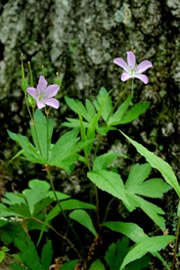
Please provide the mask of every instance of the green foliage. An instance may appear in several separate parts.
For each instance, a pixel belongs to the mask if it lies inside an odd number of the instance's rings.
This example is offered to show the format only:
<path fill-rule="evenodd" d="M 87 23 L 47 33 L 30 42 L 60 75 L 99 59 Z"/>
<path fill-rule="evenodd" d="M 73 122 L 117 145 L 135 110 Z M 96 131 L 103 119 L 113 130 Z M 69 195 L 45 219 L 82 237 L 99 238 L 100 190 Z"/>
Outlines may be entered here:
<path fill-rule="evenodd" d="M 108 248 L 105 255 L 105 259 L 110 268 L 110 270 L 119 270 L 123 260 L 129 251 L 130 249 L 129 244 L 129 240 L 125 237 L 120 240 L 119 239 L 116 243 L 112 243 Z M 146 269 L 149 263 L 149 257 L 146 256 L 142 257 L 142 258 L 131 263 L 125 268 L 123 269 L 130 270 L 139 270 Z"/>
<path fill-rule="evenodd" d="M 101 261 L 98 259 L 96 259 L 91 265 L 89 270 L 98 270 L 96 269 L 101 270 L 105 270 L 105 268 Z"/>
<path fill-rule="evenodd" d="M 102 87 L 99 92 L 99 94 L 92 104 L 87 98 L 84 107 L 83 103 L 78 100 L 67 97 L 65 97 L 66 104 L 77 114 L 86 120 L 81 123 L 81 121 L 73 118 L 65 118 L 68 120 L 63 125 L 70 127 L 79 127 L 83 124 L 84 128 L 89 128 L 90 125 L 92 125 L 92 119 L 95 119 L 97 114 L 100 114 L 96 122 L 96 126 L 95 128 L 97 132 L 105 136 L 109 130 L 116 129 L 112 126 L 123 124 L 128 124 L 136 119 L 147 110 L 150 104 L 149 102 L 142 102 L 135 105 L 131 107 L 129 111 L 127 111 L 131 103 L 131 96 L 128 96 L 125 101 L 121 104 L 115 112 L 113 112 L 113 107 L 112 100 L 110 96 L 110 92 L 108 93 L 106 89 Z M 98 126 L 98 120 L 101 115 L 106 125 L 104 126 Z"/>
<path fill-rule="evenodd" d="M 111 221 L 107 221 L 109 222 L 104 222 L 102 225 L 106 227 L 107 227 L 113 231 L 118 232 L 126 236 L 130 239 L 136 243 L 139 242 L 145 238 L 149 237 L 144 233 L 143 229 L 136 224 L 127 222 Z"/>
<path fill-rule="evenodd" d="M 84 210 L 78 209 L 80 210 L 74 210 L 74 211 L 70 213 L 69 217 L 74 220 L 78 222 L 85 227 L 86 227 L 96 238 L 98 234 L 97 233 L 95 228 L 94 227 L 93 222 L 91 218 L 88 213 Z"/>
<path fill-rule="evenodd" d="M 100 170 L 96 171 L 88 172 L 88 178 L 99 188 L 104 191 L 123 201 L 126 205 L 129 205 L 129 202 L 125 192 L 124 185 L 122 180 L 119 174 L 115 173 L 111 171 L 105 170 Z"/>
<path fill-rule="evenodd" d="M 60 204 L 63 211 L 68 210 L 81 209 L 79 208 L 85 209 L 89 209 L 94 210 L 97 208 L 92 204 L 86 203 L 79 200 L 72 199 L 68 199 L 70 200 L 62 201 Z M 49 221 L 58 215 L 61 211 L 58 205 L 57 205 L 47 214 L 46 221 Z"/>
<path fill-rule="evenodd" d="M 41 111 L 37 109 L 34 115 L 34 119 L 30 121 L 31 133 L 34 144 L 38 150 L 43 160 L 47 160 L 45 161 L 48 162 L 49 156 L 49 150 L 51 145 L 51 141 L 53 130 L 53 123 L 51 119 L 47 119 Z"/>
<path fill-rule="evenodd" d="M 9 250 L 7 247 L 3 246 L 0 251 L 0 263 L 3 261 L 6 255 L 6 254 Z"/>
<path fill-rule="evenodd" d="M 128 96 L 126 100 L 121 104 L 115 113 L 111 116 L 107 122 L 108 125 L 114 125 L 127 124 L 135 120 L 136 119 L 147 110 L 150 105 L 150 103 L 148 102 L 144 102 L 138 103 L 133 106 L 127 111 L 128 108 L 131 102 L 131 96 Z"/>
<path fill-rule="evenodd" d="M 15 238 L 22 239 L 20 238 L 24 239 L 25 235 L 25 233 L 23 229 L 22 228 L 22 223 L 21 225 L 20 220 L 14 219 L 15 220 L 8 220 L 8 223 L 2 227 L 0 229 L 0 237 L 1 241 L 3 241 L 7 246 L 15 241 Z"/>
<path fill-rule="evenodd" d="M 40 258 L 33 242 L 28 238 L 24 238 L 26 239 L 16 239 L 15 242 L 16 247 L 19 249 L 20 253 L 18 254 L 23 264 L 28 267 L 29 270 L 36 270 L 34 269 L 43 270 L 47 270 L 49 267 L 52 260 L 52 248 L 51 241 L 49 241 L 43 246 L 42 251 L 41 257 Z M 27 268 L 19 268 L 19 265 L 16 263 L 12 263 L 11 266 L 13 270 L 25 269 Z"/>
<path fill-rule="evenodd" d="M 61 268 L 61 270 L 74 270 L 74 267 L 77 265 L 78 261 L 79 260 L 73 260 L 68 262 L 67 262 L 64 264 L 63 265 Z"/>
<path fill-rule="evenodd" d="M 145 157 L 152 167 L 153 168 L 157 169 L 162 175 L 167 183 L 173 187 L 179 197 L 180 197 L 180 186 L 174 173 L 171 166 L 161 158 L 157 156 L 153 153 L 148 150 L 143 146 L 130 138 L 122 132 L 121 132 L 136 149 L 141 155 Z"/>
<path fill-rule="evenodd" d="M 50 190 L 50 186 L 47 182 L 42 180 L 35 179 L 30 181 L 29 182 L 29 189 L 25 189 L 22 193 L 22 194 L 17 193 L 13 193 L 7 192 L 2 199 L 2 203 L 9 205 L 9 207 L 4 206 L 6 205 L 0 204 L 1 213 L 0 214 L 1 217 L 16 216 L 29 218 L 35 216 L 52 203 L 55 199 L 54 194 Z M 57 193 L 58 199 L 61 200 L 68 199 L 69 197 L 68 195 L 58 192 Z"/>
<path fill-rule="evenodd" d="M 119 153 L 118 153 L 111 152 L 104 154 L 97 157 L 96 158 L 93 163 L 93 171 L 104 170 L 106 170 L 108 166 L 109 165 L 114 161 L 118 158 L 117 157 L 121 156 L 121 154 Z"/>
<path fill-rule="evenodd" d="M 110 117 L 109 118 L 108 123 L 107 121 L 108 125 L 116 125 L 120 123 L 122 119 L 130 104 L 131 100 L 131 96 L 128 96 L 125 101 L 121 104 L 115 113 Z"/>
<path fill-rule="evenodd" d="M 36 110 L 34 116 L 34 120 L 30 121 L 31 132 L 33 140 L 34 145 L 30 143 L 28 138 L 19 134 L 16 134 L 12 132 L 8 131 L 10 138 L 16 141 L 22 148 L 23 152 L 19 152 L 24 155 L 25 159 L 26 159 L 34 163 L 39 163 L 45 165 L 55 166 L 63 169 L 69 172 L 72 172 L 74 162 L 78 160 L 79 156 L 80 155 L 76 154 L 89 144 L 93 143 L 89 138 L 84 142 L 79 142 L 78 144 L 79 139 L 77 136 L 79 131 L 78 129 L 74 129 L 60 137 L 58 141 L 52 146 L 51 140 L 53 132 L 53 124 L 52 120 L 46 118 L 40 110 Z"/>
<path fill-rule="evenodd" d="M 162 236 L 158 236 L 146 238 L 140 242 L 135 245 L 128 253 L 124 259 L 122 264 L 119 270 L 123 270 L 125 266 L 131 262 L 136 260 L 142 257 L 147 253 L 149 252 L 153 253 L 158 251 L 162 249 L 166 246 L 167 246 L 169 242 L 175 239 L 175 237 L 173 236 L 168 235 L 164 235 Z"/>
<path fill-rule="evenodd" d="M 165 220 L 160 215 L 164 214 L 164 211 L 162 209 L 142 198 L 138 195 L 146 196 L 152 198 L 158 198 L 162 197 L 163 193 L 167 192 L 170 188 L 170 186 L 165 183 L 164 183 L 162 179 L 150 179 L 145 181 L 145 180 L 149 175 L 151 171 L 151 166 L 147 163 L 145 164 L 136 164 L 132 166 L 127 180 L 125 184 L 125 188 L 127 197 L 130 203 L 130 208 L 127 204 L 127 207 L 129 211 L 133 211 L 135 208 L 140 207 L 157 225 L 164 229 L 165 229 Z"/>
<path fill-rule="evenodd" d="M 127 253 L 129 248 L 129 240 L 125 237 L 121 239 L 123 240 L 118 240 L 117 243 L 112 243 L 108 248 L 105 254 L 105 259 L 110 268 L 110 270 L 119 270 L 119 268 L 122 263 L 123 259 Z"/>

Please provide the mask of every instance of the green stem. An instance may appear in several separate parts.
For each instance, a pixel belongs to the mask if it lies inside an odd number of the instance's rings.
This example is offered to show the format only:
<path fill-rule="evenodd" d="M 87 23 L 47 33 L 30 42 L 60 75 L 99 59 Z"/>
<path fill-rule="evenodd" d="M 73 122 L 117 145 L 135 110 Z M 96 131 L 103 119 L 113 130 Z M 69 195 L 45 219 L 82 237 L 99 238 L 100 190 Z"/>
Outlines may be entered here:
<path fill-rule="evenodd" d="M 25 93 L 25 101 L 28 112 L 31 120 L 33 119 L 33 118 L 30 108 L 28 104 L 27 97 L 27 93 Z"/>
<path fill-rule="evenodd" d="M 131 91 L 131 101 L 133 99 L 134 93 L 134 80 L 132 78 Z"/>
<path fill-rule="evenodd" d="M 36 137 L 38 146 L 41 156 L 42 156 L 42 152 L 38 137 L 36 127 L 35 122 L 34 118 L 35 120 L 34 115 L 34 107 L 32 107 L 32 124 L 33 124 Z"/>
<path fill-rule="evenodd" d="M 171 265 L 171 270 L 174 270 L 176 260 L 176 256 L 177 252 L 179 239 L 180 233 L 180 218 L 179 216 L 178 223 L 176 233 L 176 239 L 174 251 L 173 258 L 172 267 Z"/>
<path fill-rule="evenodd" d="M 71 241 L 67 236 L 63 235 L 57 231 L 54 227 L 42 221 L 35 217 L 30 218 L 32 219 L 41 224 L 42 224 L 47 227 L 54 231 L 58 236 L 67 242 L 68 242 L 68 243 L 76 253 L 78 255 L 79 259 L 82 259 L 82 256 L 81 255 L 74 245 Z"/>
<path fill-rule="evenodd" d="M 60 212 L 62 212 L 64 218 L 71 229 L 76 239 L 81 247 L 82 249 L 81 243 L 78 236 L 74 230 L 71 223 L 69 221 L 59 201 L 56 193 L 52 177 L 50 171 L 50 169 L 48 169 L 47 172 L 47 176 L 50 182 L 51 187 L 53 191 L 57 204 L 60 210 Z"/>
<path fill-rule="evenodd" d="M 47 162 L 49 158 L 49 129 L 48 118 L 49 112 L 50 111 L 46 110 L 46 106 L 45 109 L 45 111 L 47 119 Z"/>
<path fill-rule="evenodd" d="M 105 217 L 104 215 L 103 223 L 104 223 L 108 215 L 108 214 L 110 207 L 110 206 L 115 199 L 116 198 L 112 198 L 109 202 L 106 208 Z"/>

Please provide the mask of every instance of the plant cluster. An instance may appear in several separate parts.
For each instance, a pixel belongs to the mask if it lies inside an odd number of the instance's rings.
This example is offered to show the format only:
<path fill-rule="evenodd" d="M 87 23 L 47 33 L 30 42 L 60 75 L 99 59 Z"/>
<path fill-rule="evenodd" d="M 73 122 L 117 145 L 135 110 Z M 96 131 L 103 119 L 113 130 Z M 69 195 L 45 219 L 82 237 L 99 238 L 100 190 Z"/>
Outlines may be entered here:
<path fill-rule="evenodd" d="M 118 101 L 114 103 L 111 96 L 112 91 L 101 88 L 97 96 L 93 101 L 86 99 L 84 105 L 81 101 L 65 96 L 66 105 L 74 112 L 74 118 L 68 118 L 63 124 L 67 131 L 54 143 L 53 138 L 53 121 L 50 117 L 50 107 L 58 109 L 60 104 L 58 100 L 54 98 L 59 90 L 61 83 L 57 78 L 54 84 L 48 86 L 44 74 L 40 76 L 38 86 L 34 88 L 31 68 L 29 80 L 25 78 L 23 62 L 22 63 L 22 90 L 24 91 L 27 108 L 30 116 L 30 127 L 31 139 L 26 136 L 8 131 L 10 138 L 19 144 L 21 148 L 14 158 L 20 157 L 32 163 L 41 165 L 45 173 L 45 179 L 33 179 L 28 182 L 28 187 L 21 192 L 6 192 L 1 200 L 0 209 L 0 239 L 3 245 L 0 251 L 0 263 L 4 260 L 7 253 L 16 259 L 11 265 L 12 270 L 46 270 L 50 269 L 73 270 L 102 270 L 106 269 L 113 270 L 136 270 L 147 269 L 151 256 L 158 258 L 165 269 L 174 270 L 177 256 L 180 220 L 178 224 L 176 236 L 167 234 L 164 210 L 156 204 L 158 198 L 162 198 L 164 193 L 173 188 L 180 199 L 180 187 L 171 166 L 162 159 L 128 136 L 119 129 L 122 125 L 129 124 L 145 112 L 150 105 L 149 101 L 133 104 L 134 78 L 140 79 L 143 83 L 148 84 L 148 77 L 142 73 L 153 65 L 147 59 L 136 66 L 136 57 L 130 50 L 127 54 L 127 63 L 121 58 L 115 58 L 114 63 L 125 69 L 121 77 L 121 81 L 132 80 L 131 91 L 126 88 L 119 96 Z M 92 183 L 96 200 L 95 204 L 74 199 L 69 195 L 56 190 L 54 184 L 55 179 L 53 173 L 54 167 L 65 171 L 67 175 L 74 172 L 77 162 L 87 168 L 87 179 Z M 129 158 L 121 153 L 109 151 L 102 154 L 99 151 L 103 137 L 114 130 L 119 131 L 122 137 L 126 138 L 147 161 L 141 164 L 137 163 L 132 165 L 126 179 L 120 175 L 118 168 L 112 164 L 119 158 Z M 151 219 L 157 227 L 157 236 L 147 235 L 140 226 L 134 223 L 121 220 L 117 221 L 107 220 L 111 205 L 114 200 L 120 201 L 129 213 L 138 208 L 147 215 L 147 219 Z M 72 257 L 65 262 L 59 258 L 53 259 L 53 244 L 49 236 L 50 231 L 57 235 L 59 243 L 65 242 L 71 252 Z M 105 214 L 102 220 L 100 214 L 99 189 L 108 194 L 112 197 L 103 210 Z M 83 226 L 89 240 L 89 249 L 87 253 L 82 244 L 81 237 L 74 228 Z M 173 262 L 166 262 L 160 252 L 169 244 L 173 250 Z M 53 221 L 59 215 L 66 221 L 67 230 L 63 232 L 61 227 L 58 231 L 53 225 Z M 116 240 L 111 242 L 106 249 L 102 249 L 104 238 L 114 232 L 119 235 Z M 161 173 L 162 178 L 151 178 L 152 167 Z M 35 241 L 32 236 L 34 231 L 38 232 L 38 236 Z M 178 209 L 178 218 L 180 213 Z"/>

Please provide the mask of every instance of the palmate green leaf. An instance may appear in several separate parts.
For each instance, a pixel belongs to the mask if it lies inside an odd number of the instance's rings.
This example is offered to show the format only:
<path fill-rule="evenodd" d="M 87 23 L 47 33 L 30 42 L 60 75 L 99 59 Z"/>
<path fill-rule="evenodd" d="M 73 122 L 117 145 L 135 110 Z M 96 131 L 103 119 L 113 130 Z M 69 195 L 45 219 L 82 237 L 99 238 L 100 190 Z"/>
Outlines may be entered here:
<path fill-rule="evenodd" d="M 151 152 L 143 146 L 130 138 L 122 132 L 121 132 L 136 149 L 141 155 L 145 157 L 152 167 L 158 170 L 162 175 L 167 183 L 173 187 L 177 194 L 180 199 L 180 186 L 174 173 L 171 166 L 166 162 L 164 160 L 157 156 L 152 152 Z"/>
<path fill-rule="evenodd" d="M 15 242 L 16 247 L 18 248 L 20 252 L 19 255 L 23 263 L 31 269 L 33 269 L 44 270 L 44 269 L 40 263 L 40 259 L 38 255 L 37 251 L 34 244 L 30 239 L 26 237 L 25 239 L 16 239 Z"/>
<path fill-rule="evenodd" d="M 122 264 L 119 270 L 123 270 L 125 266 L 129 264 L 129 263 L 138 259 L 145 255 L 146 253 L 150 252 L 156 252 L 166 247 L 170 241 L 174 240 L 175 238 L 175 236 L 168 235 L 164 235 L 162 236 L 158 236 L 146 238 L 140 242 L 135 245 L 135 247 L 130 250 L 124 259 Z"/>
<path fill-rule="evenodd" d="M 129 172 L 128 178 L 125 184 L 126 189 L 129 190 L 131 189 L 132 190 L 137 186 L 138 186 L 143 183 L 146 178 L 150 175 L 151 170 L 151 166 L 147 163 L 143 164 L 139 164 L 137 163 L 131 167 L 130 174 Z"/>
<path fill-rule="evenodd" d="M 160 215 L 164 215 L 164 211 L 160 208 L 155 205 L 156 204 L 151 203 L 140 197 L 136 195 L 140 195 L 145 196 L 152 198 L 158 198 L 162 197 L 163 193 L 167 192 L 170 188 L 170 186 L 165 183 L 162 179 L 150 179 L 145 181 L 145 180 L 149 175 L 151 171 L 151 166 L 147 163 L 143 164 L 136 164 L 132 166 L 127 180 L 125 184 L 126 196 L 127 194 L 128 199 L 131 203 L 130 202 L 130 207 L 127 206 L 127 207 L 129 211 L 133 211 L 135 208 L 140 207 L 156 224 L 162 228 L 165 228 L 165 222 L 164 218 Z"/>
<path fill-rule="evenodd" d="M 119 270 L 120 265 L 121 265 L 124 258 L 128 251 L 129 247 L 129 242 L 128 238 L 124 237 L 122 239 L 117 241 L 116 243 L 112 243 L 108 248 L 105 254 L 105 259 L 110 268 L 110 270 Z"/>
<path fill-rule="evenodd" d="M 84 105 L 78 100 L 73 99 L 66 96 L 65 99 L 66 104 L 76 113 L 79 115 L 80 114 L 89 122 L 91 120 L 91 116 L 87 110 L 86 109 Z"/>
<path fill-rule="evenodd" d="M 126 196 L 126 195 L 123 182 L 121 178 L 118 174 L 111 171 L 103 170 L 98 170 L 100 171 L 96 171 L 88 172 L 87 176 L 98 188 L 109 193 L 115 197 L 121 200 L 128 205 L 129 205 L 129 202 Z"/>
<path fill-rule="evenodd" d="M 0 217 L 6 217 L 17 216 L 15 215 L 20 216 L 22 215 L 17 215 L 17 213 L 13 211 L 10 211 L 9 208 L 8 208 L 3 204 L 0 203 Z"/>
<path fill-rule="evenodd" d="M 51 143 L 51 139 L 53 131 L 53 122 L 51 119 L 47 119 L 42 112 L 38 109 L 37 109 L 34 115 L 34 121 L 31 121 L 30 124 L 31 132 L 33 139 L 33 141 L 36 147 L 39 151 L 44 160 L 48 160 L 49 151 Z"/>
<path fill-rule="evenodd" d="M 78 137 L 77 139 L 78 131 L 77 129 L 73 129 L 73 130 L 68 132 L 62 136 L 60 138 L 53 147 L 50 154 L 49 163 L 48 161 L 49 165 L 50 165 L 62 168 L 68 169 L 68 165 L 71 166 L 75 159 L 76 161 L 78 157 L 78 155 L 77 154 L 73 152 L 73 150 L 75 146 L 79 139 Z M 69 165 L 68 162 L 68 158 L 69 160 Z M 66 161 L 66 162 L 63 161 L 67 160 Z M 64 162 L 65 164 L 62 163 Z"/>
<path fill-rule="evenodd" d="M 105 222 L 101 225 L 104 226 L 105 226 L 113 231 L 121 233 L 126 236 L 134 242 L 136 243 L 140 243 L 143 240 L 149 237 L 149 236 L 144 233 L 143 229 L 136 224 L 132 223 L 115 221 L 108 221 L 110 222 Z M 166 263 L 158 252 L 151 252 L 151 254 L 161 260 L 161 261 L 166 268 L 169 269 Z M 133 266 L 133 262 L 132 264 L 130 263 L 127 268 L 127 270 L 129 269 L 133 270 L 137 268 L 130 267 Z M 143 260 L 142 265 L 145 263 L 143 258 L 140 259 Z M 135 263 L 139 264 L 139 261 L 135 261 L 134 263 L 137 264 Z M 145 261 L 147 261 L 146 259 Z M 137 269 L 139 269 L 138 267 Z"/>
<path fill-rule="evenodd" d="M 167 192 L 170 188 L 171 187 L 167 184 L 161 179 L 157 178 L 145 180 L 149 175 L 151 171 L 151 168 L 148 162 L 144 164 L 136 164 L 132 166 L 127 180 L 125 184 L 125 187 L 128 192 L 132 192 L 132 193 L 149 197 L 154 198 L 159 198 L 163 196 L 163 193 Z"/>
<path fill-rule="evenodd" d="M 15 141 L 20 145 L 23 150 L 22 154 L 24 155 L 26 159 L 32 162 L 37 163 L 44 164 L 45 162 L 45 161 L 40 155 L 35 147 L 30 143 L 28 138 L 25 136 L 20 135 L 22 134 L 18 134 L 11 132 L 9 130 L 7 131 L 10 138 Z"/>
<path fill-rule="evenodd" d="M 136 119 L 147 110 L 150 105 L 150 102 L 141 102 L 143 103 L 139 103 L 135 105 L 126 113 L 118 124 L 126 124 L 131 122 L 135 120 Z"/>
<path fill-rule="evenodd" d="M 35 207 L 36 204 L 45 198 L 46 198 L 50 188 L 50 185 L 45 181 L 40 180 L 36 179 L 29 181 L 29 185 L 30 189 L 25 189 L 23 192 L 23 193 L 26 198 L 29 208 L 30 211 L 32 215 L 33 215 Z"/>
<path fill-rule="evenodd" d="M 90 270 L 105 270 L 105 268 L 102 262 L 98 259 L 96 259 L 91 265 L 89 269 Z"/>
<path fill-rule="evenodd" d="M 76 221 L 85 227 L 96 237 L 97 237 L 97 233 L 95 228 L 94 227 L 92 220 L 88 213 L 84 210 L 78 209 L 79 210 L 75 210 L 69 214 L 69 217 L 74 220 Z"/>
<path fill-rule="evenodd" d="M 126 100 L 121 104 L 117 110 L 109 119 L 107 123 L 109 125 L 118 125 L 121 120 L 123 116 L 127 110 L 130 104 L 131 100 L 131 96 L 128 96 Z"/>
<path fill-rule="evenodd" d="M 10 206 L 9 209 L 10 212 L 14 212 L 14 215 L 12 216 L 14 216 L 18 215 L 16 216 L 27 217 L 31 217 L 32 215 L 27 204 L 14 204 Z"/>
<path fill-rule="evenodd" d="M 165 192 L 169 191 L 171 189 L 170 185 L 166 184 L 162 179 L 158 178 L 152 178 L 154 179 L 149 179 L 142 184 L 138 187 L 134 187 L 134 193 L 148 197 L 153 198 L 161 198 Z"/>
<path fill-rule="evenodd" d="M 6 192 L 4 196 L 5 197 L 2 197 L 1 201 L 6 204 L 10 205 L 15 204 L 24 204 L 26 203 L 25 199 L 23 195 L 19 193 Z"/>
<path fill-rule="evenodd" d="M 62 210 L 66 210 L 83 209 L 90 209 L 94 210 L 96 209 L 95 205 L 87 203 L 77 200 L 73 199 L 72 199 L 71 199 L 64 201 L 60 202 L 60 203 Z M 55 217 L 60 213 L 60 210 L 58 205 L 56 205 L 48 214 L 46 218 L 46 221 L 52 220 Z"/>
<path fill-rule="evenodd" d="M 126 196 L 127 196 L 129 202 L 129 206 L 125 204 L 128 210 L 131 211 L 139 207 L 140 208 L 153 220 L 155 224 L 157 224 L 160 228 L 165 229 L 165 219 L 160 215 L 164 215 L 165 214 L 163 210 L 159 207 L 152 203 L 136 195 L 131 192 L 126 192 Z"/>
<path fill-rule="evenodd" d="M 107 169 L 108 165 L 109 165 L 119 157 L 117 156 L 121 156 L 119 155 L 121 154 L 113 152 L 109 152 L 109 153 L 104 154 L 97 157 L 95 159 L 93 163 L 93 171 L 103 170 Z"/>
<path fill-rule="evenodd" d="M 31 217 L 31 213 L 30 212 L 27 204 L 26 203 L 22 203 L 20 204 L 16 204 L 10 205 L 10 207 L 9 208 L 4 205 L 5 204 L 0 204 L 0 217 L 12 217 L 16 216 L 21 217 Z"/>
<path fill-rule="evenodd" d="M 112 243 L 107 250 L 105 255 L 105 259 L 110 268 L 110 270 L 119 270 L 120 267 L 124 259 L 128 252 L 131 247 L 129 247 L 129 240 L 125 237 L 121 238 L 123 239 L 117 241 L 117 243 Z M 150 260 L 148 256 L 143 256 L 143 257 L 139 259 L 134 261 L 124 268 L 124 269 L 129 270 L 137 270 L 148 269 L 146 268 L 149 264 L 149 262 Z"/>

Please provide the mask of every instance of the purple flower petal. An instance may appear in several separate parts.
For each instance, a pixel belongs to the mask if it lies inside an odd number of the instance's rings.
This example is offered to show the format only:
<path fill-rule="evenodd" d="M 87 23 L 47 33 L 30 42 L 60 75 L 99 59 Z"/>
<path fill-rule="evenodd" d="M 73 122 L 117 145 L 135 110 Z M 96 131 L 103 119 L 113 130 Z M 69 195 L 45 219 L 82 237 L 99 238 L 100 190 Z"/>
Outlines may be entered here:
<path fill-rule="evenodd" d="M 53 85 L 51 85 L 47 87 L 44 91 L 44 92 L 48 99 L 49 98 L 54 97 L 57 93 L 59 89 L 59 86 L 55 84 Z"/>
<path fill-rule="evenodd" d="M 45 105 L 45 104 L 40 101 L 37 99 L 36 102 L 37 102 L 37 106 L 40 110 L 41 109 L 46 106 Z"/>
<path fill-rule="evenodd" d="M 128 67 L 127 63 L 123 60 L 125 59 L 119 58 L 115 58 L 117 59 L 114 59 L 113 63 L 114 61 L 114 63 L 122 68 L 127 72 L 128 72 Z"/>
<path fill-rule="evenodd" d="M 146 75 L 142 74 L 135 74 L 134 77 L 139 79 L 145 84 L 149 83 L 148 82 L 148 77 Z"/>
<path fill-rule="evenodd" d="M 27 90 L 28 94 L 29 94 L 34 98 L 36 98 L 36 89 L 32 87 L 28 87 Z"/>
<path fill-rule="evenodd" d="M 136 69 L 136 73 L 141 73 L 148 69 L 149 68 L 153 67 L 152 66 L 152 63 L 150 61 L 146 60 L 143 61 L 138 65 Z"/>
<path fill-rule="evenodd" d="M 38 82 L 37 89 L 38 90 L 42 91 L 46 89 L 47 85 L 47 82 L 43 76 L 41 75 Z"/>
<path fill-rule="evenodd" d="M 127 62 L 129 66 L 129 67 L 134 68 L 134 67 L 136 63 L 136 58 L 133 52 L 132 51 L 128 51 L 130 52 L 127 52 Z"/>
<path fill-rule="evenodd" d="M 59 108 L 59 101 L 57 99 L 53 98 L 48 98 L 50 99 L 47 99 L 45 103 L 50 106 L 57 109 Z"/>
<path fill-rule="evenodd" d="M 125 72 L 123 72 L 121 76 L 121 80 L 124 81 L 128 80 L 128 79 L 132 78 L 132 76 Z"/>

